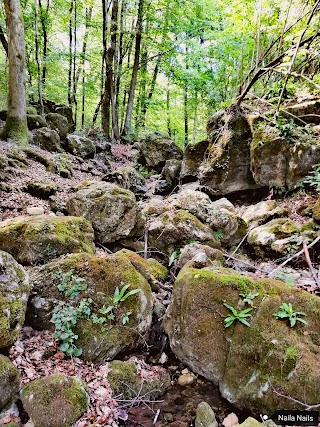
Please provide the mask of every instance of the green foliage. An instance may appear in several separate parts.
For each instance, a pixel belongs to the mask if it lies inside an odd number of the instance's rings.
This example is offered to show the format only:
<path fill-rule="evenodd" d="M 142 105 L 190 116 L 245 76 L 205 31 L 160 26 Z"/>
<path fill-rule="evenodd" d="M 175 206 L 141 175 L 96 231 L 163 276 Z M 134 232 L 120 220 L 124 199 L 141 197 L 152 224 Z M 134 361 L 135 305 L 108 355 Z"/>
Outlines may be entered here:
<path fill-rule="evenodd" d="M 303 181 L 303 184 L 307 184 L 308 185 L 315 188 L 317 192 L 320 192 L 320 164 L 317 164 L 313 166 L 313 170 L 314 169 Z"/>
<path fill-rule="evenodd" d="M 285 137 L 291 135 L 296 126 L 293 120 L 294 119 L 291 119 L 289 120 L 283 117 L 279 116 L 276 120 L 276 125 L 280 133 L 280 135 Z"/>
<path fill-rule="evenodd" d="M 62 301 L 54 308 L 51 321 L 55 326 L 54 338 L 60 343 L 59 349 L 68 356 L 72 356 L 79 357 L 82 353 L 83 349 L 75 344 L 79 336 L 75 332 L 78 320 L 84 319 L 89 320 L 94 324 L 98 324 L 102 326 L 120 321 L 123 326 L 130 322 L 131 311 L 125 312 L 120 318 L 119 309 L 122 303 L 130 297 L 142 291 L 140 289 L 128 290 L 130 285 L 124 283 L 122 288 L 116 287 L 112 300 L 111 305 L 103 307 L 99 309 L 99 314 L 93 313 L 94 303 L 91 298 L 83 298 L 78 302 L 75 301 L 82 291 L 88 290 L 85 280 L 74 275 L 72 269 L 64 274 L 60 271 L 53 276 L 53 279 L 62 282 L 57 285 L 58 290 L 72 301 L 68 302 Z"/>
<path fill-rule="evenodd" d="M 295 311 L 291 303 L 282 303 L 282 304 L 277 312 L 272 315 L 277 319 L 288 319 L 291 327 L 295 326 L 296 322 L 298 321 L 306 325 L 307 325 L 307 322 L 303 319 L 297 316 L 305 316 L 305 312 Z"/>
<path fill-rule="evenodd" d="M 272 190 L 275 195 L 281 196 L 285 194 L 286 192 L 286 188 L 284 186 L 280 186 L 278 183 L 271 181 L 269 184 L 269 189 Z"/>
<path fill-rule="evenodd" d="M 216 230 L 218 231 L 214 231 L 214 235 L 217 240 L 221 240 L 224 236 L 224 233 L 220 230 Z"/>
<path fill-rule="evenodd" d="M 250 307 L 254 307 L 253 305 L 253 301 L 255 297 L 259 296 L 259 293 L 255 293 L 248 291 L 250 292 L 246 292 L 239 294 L 243 299 L 242 300 L 243 303 L 252 306 Z"/>
<path fill-rule="evenodd" d="M 181 252 L 181 250 L 179 249 L 177 250 L 176 250 L 170 255 L 169 260 L 169 267 L 173 265 L 176 259 L 177 260 L 178 260 L 180 256 Z"/>
<path fill-rule="evenodd" d="M 225 325 L 225 328 L 229 327 L 237 320 L 242 323 L 248 327 L 250 327 L 249 323 L 246 319 L 251 316 L 250 311 L 252 311 L 252 308 L 248 308 L 241 311 L 238 311 L 233 307 L 225 303 L 224 302 L 224 306 L 230 310 L 232 314 L 230 314 L 226 317 L 224 321 Z"/>

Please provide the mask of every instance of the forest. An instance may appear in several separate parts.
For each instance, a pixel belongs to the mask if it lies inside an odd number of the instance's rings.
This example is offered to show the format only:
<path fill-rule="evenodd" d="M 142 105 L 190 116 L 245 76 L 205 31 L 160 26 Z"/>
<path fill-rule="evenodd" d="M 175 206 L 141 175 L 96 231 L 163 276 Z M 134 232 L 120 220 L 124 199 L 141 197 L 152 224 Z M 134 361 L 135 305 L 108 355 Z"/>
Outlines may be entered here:
<path fill-rule="evenodd" d="M 279 425 L 320 425 L 320 49 L 320 0 L 3 0 L 0 4 L 0 426 L 15 427 L 272 427 Z"/>

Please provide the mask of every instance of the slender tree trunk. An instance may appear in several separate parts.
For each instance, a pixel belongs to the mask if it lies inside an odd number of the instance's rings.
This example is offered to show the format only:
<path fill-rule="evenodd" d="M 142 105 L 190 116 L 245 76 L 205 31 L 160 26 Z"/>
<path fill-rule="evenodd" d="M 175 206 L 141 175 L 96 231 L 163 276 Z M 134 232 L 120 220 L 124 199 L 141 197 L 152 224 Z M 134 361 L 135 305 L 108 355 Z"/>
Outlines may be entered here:
<path fill-rule="evenodd" d="M 170 91 L 169 87 L 168 87 L 166 95 L 166 100 L 167 118 L 167 128 L 169 137 L 173 136 L 172 135 L 171 125 L 170 108 Z"/>
<path fill-rule="evenodd" d="M 189 119 L 188 114 L 188 90 L 187 83 L 185 83 L 184 94 L 184 144 L 185 146 L 188 145 L 189 126 L 188 119 Z"/>
<path fill-rule="evenodd" d="M 5 51 L 7 56 L 8 56 L 8 43 L 4 34 L 3 29 L 0 25 L 0 41 Z"/>
<path fill-rule="evenodd" d="M 139 0 L 138 9 L 138 14 L 136 28 L 135 54 L 133 67 L 130 87 L 125 122 L 123 130 L 122 135 L 125 136 L 129 135 L 131 128 L 131 124 L 135 94 L 137 78 L 139 67 L 140 55 L 142 32 L 142 24 L 143 12 L 144 0 Z"/>
<path fill-rule="evenodd" d="M 50 0 L 47 0 L 46 9 L 47 10 L 44 10 L 42 4 L 42 0 L 39 0 L 39 5 L 40 19 L 43 35 L 43 42 L 42 63 L 42 87 L 44 90 L 46 82 L 47 67 L 46 60 L 47 62 L 48 41 L 48 32 L 46 22 L 46 16 L 48 15 L 50 6 Z"/>
<path fill-rule="evenodd" d="M 73 51 L 72 45 L 73 39 L 72 18 L 74 4 L 74 0 L 70 0 L 69 15 L 69 60 L 68 81 L 68 104 L 72 106 L 72 96 L 71 92 L 72 88 L 72 70 L 73 62 L 72 49 Z"/>
<path fill-rule="evenodd" d="M 44 113 L 44 108 L 42 94 L 42 83 L 41 70 L 41 66 L 39 54 L 39 42 L 38 21 L 38 0 L 34 0 L 34 15 L 35 21 L 34 19 L 35 33 L 35 55 L 37 67 L 37 78 L 38 98 L 40 106 L 41 115 L 45 114 Z"/>
<path fill-rule="evenodd" d="M 25 47 L 23 17 L 19 0 L 4 0 L 8 40 L 9 77 L 8 100 L 8 105 L 7 118 L 3 133 L 4 138 L 14 140 L 21 144 L 28 144 L 28 132 L 26 114 L 26 101 L 25 78 L 26 71 L 25 64 Z"/>
<path fill-rule="evenodd" d="M 74 105 L 74 117 L 75 127 L 77 127 L 77 111 L 78 107 L 77 100 L 77 92 L 76 71 L 76 64 L 77 42 L 77 0 L 74 0 L 74 28 L 73 33 L 74 31 L 73 44 L 73 63 L 72 70 L 73 90 L 72 101 Z"/>
<path fill-rule="evenodd" d="M 197 131 L 197 123 L 198 105 L 198 94 L 196 90 L 195 95 L 195 106 L 194 110 L 193 131 L 192 142 L 194 145 L 196 141 Z"/>
<path fill-rule="evenodd" d="M 120 107 L 119 109 L 120 99 L 120 88 L 122 68 L 124 55 L 123 50 L 124 27 L 124 22 L 125 14 L 127 7 L 127 0 L 123 0 L 122 2 L 120 16 L 120 27 L 119 46 L 117 52 L 117 70 L 116 74 L 115 93 L 115 101 L 116 105 L 115 107 L 118 114 L 118 115 L 119 116 Z M 118 126 L 119 128 L 119 124 L 118 122 Z"/>

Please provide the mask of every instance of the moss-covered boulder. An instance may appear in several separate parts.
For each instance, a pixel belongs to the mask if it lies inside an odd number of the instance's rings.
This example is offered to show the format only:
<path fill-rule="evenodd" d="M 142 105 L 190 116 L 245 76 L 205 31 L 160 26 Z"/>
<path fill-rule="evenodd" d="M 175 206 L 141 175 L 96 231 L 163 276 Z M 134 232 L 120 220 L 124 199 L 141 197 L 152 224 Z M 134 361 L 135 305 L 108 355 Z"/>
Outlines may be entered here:
<path fill-rule="evenodd" d="M 64 116 L 60 114 L 56 113 L 49 113 L 46 115 L 46 119 L 49 128 L 57 132 L 61 140 L 65 139 L 67 135 L 69 130 L 69 126 L 68 119 Z"/>
<path fill-rule="evenodd" d="M 107 244 L 128 237 L 133 231 L 136 225 L 138 217 L 138 209 L 135 197 L 133 193 L 114 184 L 103 182 L 90 182 L 70 197 L 67 203 L 67 209 L 71 215 L 82 216 L 88 219 L 92 223 L 98 242 L 102 244 Z"/>
<path fill-rule="evenodd" d="M 64 254 L 84 252 L 93 253 L 94 249 L 93 241 L 94 237 L 93 230 L 90 222 L 83 218 L 77 217 L 59 217 L 44 215 L 36 216 L 24 216 L 15 218 L 0 222 L 0 250 L 5 250 L 15 257 L 17 261 L 24 265 L 30 265 L 47 262 L 47 261 Z"/>
<path fill-rule="evenodd" d="M 196 412 L 195 427 L 218 427 L 218 423 L 216 420 L 214 411 L 212 409 L 209 404 L 203 401 L 204 402 L 200 402 L 196 409 Z"/>
<path fill-rule="evenodd" d="M 42 127 L 42 128 L 37 129 L 32 132 L 33 136 L 34 144 L 38 146 L 44 150 L 52 152 L 61 152 L 62 150 L 60 142 L 60 138 L 57 132 L 46 127 Z"/>
<path fill-rule="evenodd" d="M 163 395 L 170 385 L 170 376 L 166 370 L 159 366 L 149 366 L 141 361 L 138 364 L 135 360 L 123 361 L 115 360 L 109 363 L 110 372 L 108 374 L 108 381 L 115 397 L 121 395 L 121 399 L 132 399 L 138 396 L 142 396 L 148 400 L 153 400 Z"/>
<path fill-rule="evenodd" d="M 92 140 L 88 138 L 79 135 L 73 134 L 67 136 L 66 144 L 68 152 L 77 156 L 84 158 L 93 158 L 96 152 L 96 149 L 94 144 Z"/>
<path fill-rule="evenodd" d="M 136 169 L 130 166 L 125 166 L 127 167 L 122 167 L 114 171 L 109 172 L 103 177 L 103 181 L 114 183 L 120 186 L 133 192 L 136 196 L 139 195 L 145 194 L 148 188 L 146 184 L 146 181 L 144 177 L 138 173 Z"/>
<path fill-rule="evenodd" d="M 112 255 L 102 258 L 86 254 L 75 254 L 45 265 L 35 270 L 31 280 L 33 288 L 29 302 L 27 315 L 28 323 L 37 329 L 54 329 L 54 324 L 50 322 L 54 308 L 61 302 L 69 303 L 76 308 L 84 300 L 92 299 L 90 306 L 91 314 L 88 319 L 80 318 L 77 322 L 75 330 L 78 338 L 75 344 L 83 349 L 82 357 L 88 360 L 106 359 L 111 360 L 119 353 L 132 348 L 136 348 L 144 341 L 150 330 L 152 315 L 152 297 L 150 285 L 144 277 L 134 267 L 127 257 Z M 72 301 L 57 287 L 65 281 L 65 274 L 71 271 L 75 281 L 78 277 L 83 279 L 85 289 Z M 118 304 L 114 302 L 113 297 L 117 287 L 121 290 L 126 284 L 130 285 L 129 290 L 140 289 L 140 291 Z M 114 320 L 106 320 L 101 323 L 93 321 L 92 315 L 103 317 L 99 310 L 114 305 Z M 129 312 L 129 321 L 124 323 L 123 319 Z"/>
<path fill-rule="evenodd" d="M 198 176 L 200 166 L 204 158 L 207 149 L 209 144 L 209 140 L 203 140 L 193 145 L 189 144 L 185 149 L 183 155 L 183 160 L 182 160 L 180 176 L 181 180 L 188 182 L 191 180 L 196 180 Z"/>
<path fill-rule="evenodd" d="M 57 185 L 54 182 L 46 180 L 43 180 L 39 181 L 32 181 L 28 182 L 27 187 L 27 192 L 32 195 L 36 197 L 38 197 L 42 199 L 48 199 L 51 195 L 55 194 L 58 189 Z"/>
<path fill-rule="evenodd" d="M 157 217 L 151 218 L 148 233 L 149 245 L 162 251 L 170 255 L 176 250 L 179 249 L 192 241 L 196 241 L 210 246 L 216 248 L 220 248 L 220 242 L 215 236 L 213 230 L 208 225 L 204 224 L 196 217 L 187 211 L 181 209 L 174 211 L 168 211 Z"/>
<path fill-rule="evenodd" d="M 21 392 L 21 399 L 24 407 L 35 427 L 72 427 L 78 419 L 87 411 L 89 403 L 89 398 L 85 384 L 80 378 L 73 376 L 68 376 L 64 374 L 57 374 L 35 380 L 24 386 Z"/>
<path fill-rule="evenodd" d="M 55 155 L 54 160 L 54 172 L 62 177 L 67 178 L 71 178 L 73 174 L 73 170 L 72 163 L 68 155 L 63 153 Z"/>
<path fill-rule="evenodd" d="M 315 221 L 319 223 L 320 221 L 320 199 L 319 197 L 313 207 L 312 212 L 312 216 Z"/>
<path fill-rule="evenodd" d="M 301 290 L 295 289 L 282 282 L 269 279 L 254 280 L 228 269 L 214 268 L 197 269 L 184 267 L 181 271 L 174 285 L 173 298 L 166 316 L 165 329 L 169 336 L 171 347 L 176 356 L 195 372 L 218 384 L 223 397 L 240 408 L 248 408 L 258 413 L 270 413 L 279 407 L 300 408 L 299 404 L 277 395 L 273 390 L 281 390 L 282 394 L 311 405 L 318 403 L 320 390 L 320 374 L 318 368 L 320 360 L 319 348 L 320 338 L 320 301 L 318 297 Z M 232 312 L 223 305 L 228 304 L 239 312 L 247 308 L 240 294 L 257 293 L 254 299 L 248 327 L 235 320 L 230 327 L 225 328 L 224 319 Z M 299 322 L 291 328 L 287 319 L 276 319 L 273 315 L 284 302 L 292 304 L 294 310 L 305 312 L 303 318 L 308 322 L 307 326 Z"/>
<path fill-rule="evenodd" d="M 277 201 L 275 200 L 265 200 L 267 201 L 262 201 L 256 204 L 251 205 L 242 209 L 242 213 L 240 215 L 243 220 L 252 227 L 254 224 L 258 225 L 266 222 L 271 219 L 288 215 L 288 210 L 284 207 L 278 206 Z"/>
<path fill-rule="evenodd" d="M 13 401 L 20 388 L 20 378 L 19 371 L 7 357 L 0 355 L 0 410 Z"/>
<path fill-rule="evenodd" d="M 29 279 L 27 274 L 21 265 L 20 266 L 9 253 L 0 251 L 0 348 L 6 348 L 11 346 L 19 337 L 25 319 L 25 315 L 30 288 L 29 283 Z"/>
<path fill-rule="evenodd" d="M 46 120 L 40 115 L 34 114 L 36 115 L 31 114 L 27 114 L 27 121 L 28 129 L 32 131 L 32 130 L 44 127 L 48 126 L 47 125 Z"/>
<path fill-rule="evenodd" d="M 214 265 L 222 265 L 224 260 L 223 253 L 219 249 L 215 249 L 209 246 L 196 243 L 192 243 L 185 246 L 181 251 L 179 256 L 179 260 L 178 264 L 179 268 L 183 267 L 188 263 L 192 262 L 192 264 L 202 266 L 202 267 Z"/>

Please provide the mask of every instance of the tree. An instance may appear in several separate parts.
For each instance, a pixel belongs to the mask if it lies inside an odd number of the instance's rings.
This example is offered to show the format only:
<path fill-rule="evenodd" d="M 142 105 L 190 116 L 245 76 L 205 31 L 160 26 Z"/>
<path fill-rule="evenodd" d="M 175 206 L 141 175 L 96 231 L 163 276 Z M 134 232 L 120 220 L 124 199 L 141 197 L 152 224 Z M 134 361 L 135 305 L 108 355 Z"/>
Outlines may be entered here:
<path fill-rule="evenodd" d="M 27 144 L 28 140 L 28 133 L 26 113 L 25 69 L 25 47 L 23 19 L 19 0 L 4 0 L 8 40 L 9 77 L 8 98 L 8 107 L 6 123 L 3 132 L 3 137 L 7 139 L 11 139 L 23 144 Z"/>

